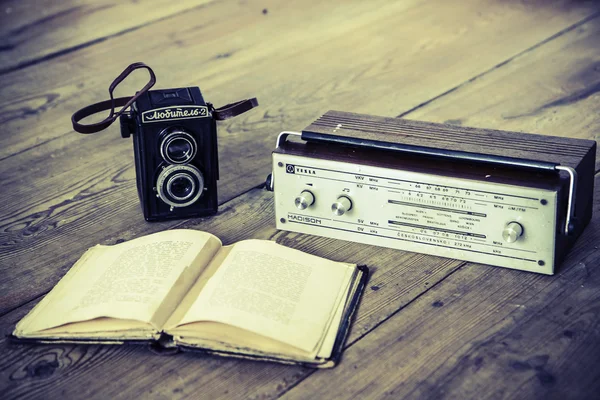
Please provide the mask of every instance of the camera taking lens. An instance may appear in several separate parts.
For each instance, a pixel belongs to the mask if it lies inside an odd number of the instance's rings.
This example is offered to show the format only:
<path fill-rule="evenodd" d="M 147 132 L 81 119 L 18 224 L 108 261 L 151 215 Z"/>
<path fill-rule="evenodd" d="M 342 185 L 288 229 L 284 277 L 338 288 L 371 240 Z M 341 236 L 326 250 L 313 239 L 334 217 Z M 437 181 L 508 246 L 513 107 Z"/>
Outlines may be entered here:
<path fill-rule="evenodd" d="M 178 174 L 169 179 L 167 186 L 167 190 L 170 195 L 174 198 L 178 200 L 185 200 L 191 196 L 194 192 L 196 186 L 193 179 L 188 176 L 184 174 Z"/>
<path fill-rule="evenodd" d="M 172 207 L 185 207 L 197 201 L 204 191 L 204 179 L 202 174 L 194 165 L 170 165 L 164 168 L 160 173 L 157 180 L 157 197 Z"/>

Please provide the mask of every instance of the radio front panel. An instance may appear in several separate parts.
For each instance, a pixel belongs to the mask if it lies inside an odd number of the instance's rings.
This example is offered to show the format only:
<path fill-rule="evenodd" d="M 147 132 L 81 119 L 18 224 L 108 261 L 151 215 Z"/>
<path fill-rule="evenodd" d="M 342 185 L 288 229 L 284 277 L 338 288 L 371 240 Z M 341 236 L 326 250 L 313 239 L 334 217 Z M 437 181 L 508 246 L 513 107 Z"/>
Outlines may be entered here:
<path fill-rule="evenodd" d="M 557 226 L 557 192 L 551 190 L 460 178 L 308 157 L 275 152 L 273 156 L 273 175 L 277 229 L 323 236 L 392 248 L 546 274 L 554 273 Z"/>

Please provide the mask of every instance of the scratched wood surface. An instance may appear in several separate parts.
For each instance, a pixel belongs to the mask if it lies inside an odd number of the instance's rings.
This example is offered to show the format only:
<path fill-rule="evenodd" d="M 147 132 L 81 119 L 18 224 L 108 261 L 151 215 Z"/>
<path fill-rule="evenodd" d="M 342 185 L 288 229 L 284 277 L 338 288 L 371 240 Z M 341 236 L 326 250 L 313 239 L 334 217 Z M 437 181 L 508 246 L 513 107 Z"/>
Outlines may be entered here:
<path fill-rule="evenodd" d="M 126 233 L 134 226 L 140 235 L 167 228 L 171 223 L 146 225 L 142 220 L 134 184 L 135 176 L 131 144 L 120 138 L 116 128 L 92 136 L 74 134 L 69 124 L 70 114 L 80 107 L 106 98 L 107 85 L 130 61 L 143 60 L 154 67 L 161 87 L 200 85 L 207 99 L 217 104 L 257 95 L 262 107 L 219 126 L 220 166 L 219 198 L 222 203 L 260 184 L 270 169 L 269 155 L 278 132 L 287 129 L 301 129 L 330 108 L 392 116 L 408 111 L 496 67 L 552 37 L 594 18 L 598 10 L 592 3 L 557 1 L 541 5 L 481 0 L 468 3 L 426 0 L 355 2 L 340 4 L 313 0 L 314 4 L 265 1 L 260 3 L 221 1 L 145 26 L 118 38 L 114 37 L 24 69 L 0 75 L 4 95 L 0 100 L 0 120 L 8 133 L 0 136 L 0 155 L 3 184 L 12 189 L 0 192 L 0 212 L 4 246 L 0 247 L 0 310 L 8 310 L 49 290 L 86 248 L 100 242 L 135 237 Z M 144 83 L 143 76 L 134 76 L 117 94 L 131 94 Z M 22 184 L 24 175 L 28 177 L 28 184 Z"/>
<path fill-rule="evenodd" d="M 122 2 L 106 0 L 37 1 L 8 0 L 2 2 L 0 33 L 0 73 L 21 69 L 27 66 L 44 62 L 66 52 L 73 51 L 113 37 L 117 38 L 129 32 L 154 23 L 159 20 L 179 15 L 187 11 L 202 7 L 212 0 L 187 0 L 171 1 L 167 0 Z"/>
<path fill-rule="evenodd" d="M 600 130 L 600 8 L 595 1 L 392 1 L 352 2 L 318 1 L 290 2 L 276 1 L 134 2 L 127 4 L 105 1 L 39 2 L 28 0 L 1 2 L 0 57 L 0 184 L 0 326 L 4 335 L 54 285 L 86 248 L 97 243 L 112 243 L 180 225 L 213 232 L 228 243 L 247 238 L 269 239 L 327 258 L 369 264 L 373 274 L 355 321 L 341 365 L 330 371 L 192 356 L 158 357 L 143 348 L 69 345 L 27 346 L 0 340 L 0 389 L 6 398 L 278 398 L 594 398 L 600 389 L 600 350 L 598 254 L 600 227 L 597 199 L 594 218 L 556 276 L 550 277 L 274 230 L 272 194 L 258 188 L 269 170 L 270 155 L 277 133 L 285 129 L 299 130 L 328 109 L 335 109 L 474 126 L 596 139 Z M 131 143 L 120 139 L 117 128 L 87 137 L 72 132 L 68 116 L 79 107 L 105 98 L 108 83 L 129 63 L 141 59 L 156 70 L 160 87 L 199 85 L 208 99 L 217 105 L 248 96 L 258 96 L 261 108 L 219 126 L 220 181 L 220 214 L 211 218 L 150 224 L 143 221 L 136 194 Z M 130 94 L 144 83 L 141 74 L 126 82 L 119 95 Z"/>

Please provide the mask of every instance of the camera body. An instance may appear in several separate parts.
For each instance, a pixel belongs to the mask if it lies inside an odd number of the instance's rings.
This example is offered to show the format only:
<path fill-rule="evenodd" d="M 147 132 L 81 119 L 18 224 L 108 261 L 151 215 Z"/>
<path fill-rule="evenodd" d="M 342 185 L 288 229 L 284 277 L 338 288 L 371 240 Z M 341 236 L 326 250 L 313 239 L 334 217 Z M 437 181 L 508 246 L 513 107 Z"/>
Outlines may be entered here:
<path fill-rule="evenodd" d="M 181 88 L 147 91 L 138 97 L 128 114 L 122 114 L 120 118 L 122 137 L 129 137 L 132 133 L 134 150 L 137 188 L 145 220 L 150 221 L 198 217 L 216 213 L 218 205 L 217 184 L 219 177 L 216 121 L 213 115 L 212 106 L 205 102 L 198 87 Z"/>

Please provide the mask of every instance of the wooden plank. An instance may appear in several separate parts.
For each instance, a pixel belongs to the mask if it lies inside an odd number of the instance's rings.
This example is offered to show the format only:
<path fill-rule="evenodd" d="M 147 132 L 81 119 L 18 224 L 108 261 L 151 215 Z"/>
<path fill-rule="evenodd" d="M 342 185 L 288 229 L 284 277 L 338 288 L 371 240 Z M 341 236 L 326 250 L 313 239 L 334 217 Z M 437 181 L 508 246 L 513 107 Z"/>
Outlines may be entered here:
<path fill-rule="evenodd" d="M 426 101 L 491 68 L 522 51 L 592 15 L 598 9 L 588 4 L 564 6 L 568 0 L 552 1 L 556 7 L 540 8 L 486 0 L 455 4 L 442 1 L 413 0 L 405 2 L 377 1 L 368 5 L 360 1 L 348 2 L 342 8 L 335 2 L 301 2 L 281 4 L 276 0 L 264 2 L 217 2 L 129 33 L 126 38 L 113 38 L 88 48 L 56 58 L 50 63 L 3 75 L 0 79 L 5 95 L 0 101 L 0 118 L 21 135 L 3 135 L 0 139 L 0 158 L 23 151 L 44 141 L 71 134 L 68 118 L 73 111 L 92 102 L 105 99 L 108 83 L 132 60 L 144 60 L 157 71 L 160 88 L 199 84 L 213 103 L 222 104 L 244 96 L 257 95 L 262 101 L 262 113 L 286 127 L 299 129 L 330 108 L 392 116 Z M 122 94 L 131 94 L 142 85 L 140 81 L 123 83 Z M 466 51 L 479 57 L 464 58 Z"/>
<path fill-rule="evenodd" d="M 600 276 L 594 269 L 600 261 L 600 205 L 597 201 L 593 221 L 578 241 L 556 276 L 545 276 L 474 264 L 467 264 L 418 298 L 347 350 L 343 362 L 335 369 L 314 374 L 289 391 L 283 398 L 409 398 L 547 398 L 566 399 L 595 398 L 600 388 L 600 371 L 596 365 L 600 355 Z M 600 176 L 596 176 L 596 199 L 600 194 Z"/>
<path fill-rule="evenodd" d="M 485 128 L 486 127 L 596 140 L 600 140 L 600 118 L 597 111 L 600 101 L 600 20 L 596 18 L 574 30 L 513 59 L 509 63 L 459 87 L 451 93 L 408 113 L 407 118 Z M 600 153 L 597 153 L 596 170 L 600 169 Z"/>
<path fill-rule="evenodd" d="M 71 132 L 69 116 L 76 108 L 105 98 L 104 88 L 129 59 L 144 59 L 156 68 L 162 87 L 202 83 L 207 98 L 217 104 L 257 94 L 262 108 L 220 126 L 221 203 L 261 183 L 270 168 L 269 155 L 278 132 L 284 129 L 300 129 L 329 108 L 392 115 L 414 106 L 466 80 L 581 19 L 588 18 L 595 9 L 587 4 L 557 9 L 524 7 L 510 3 L 481 0 L 468 4 L 449 4 L 443 1 L 375 2 L 352 2 L 341 7 L 335 2 L 317 2 L 313 4 L 268 2 L 215 2 L 208 7 L 131 32 L 126 38 L 111 39 L 88 48 L 56 58 L 49 63 L 0 76 L 0 83 L 7 96 L 0 99 L 0 118 L 9 134 L 0 136 L 3 186 L 12 189 L 0 192 L 0 271 L 0 312 L 8 310 L 47 291 L 71 263 L 89 246 L 118 237 L 125 239 L 132 224 L 142 234 L 166 228 L 173 223 L 144 224 L 134 190 L 134 173 L 130 145 L 119 138 L 115 130 L 86 137 Z M 140 85 L 141 78 L 126 84 L 122 94 L 131 93 Z M 466 51 L 482 54 L 474 59 L 462 57 Z M 397 40 L 397 37 L 416 37 L 420 40 Z M 143 40 L 150 35 L 157 40 Z"/>
<path fill-rule="evenodd" d="M 227 360 L 179 353 L 176 357 L 160 357 L 143 348 L 132 346 L 82 346 L 58 344 L 38 346 L 9 344 L 3 336 L 0 341 L 3 356 L 0 360 L 0 386 L 5 398 L 55 396 L 59 394 L 63 397 L 108 398 L 157 397 L 178 398 L 200 393 L 205 398 L 231 398 L 272 397 L 285 390 L 314 371 L 308 369 L 255 362 Z M 321 256 L 337 260 L 368 264 L 372 274 L 350 334 L 349 341 L 355 341 L 458 268 L 464 263 L 458 261 L 306 235 L 275 231 L 273 221 L 272 193 L 261 190 L 254 190 L 228 203 L 220 216 L 201 223 L 195 222 L 183 223 L 183 227 L 205 230 L 218 235 L 226 244 L 248 238 L 272 239 L 279 243 Z M 0 331 L 8 334 L 20 318 L 33 306 L 32 302 L 0 318 Z M 128 234 L 136 235 L 141 228 L 134 226 Z"/>
<path fill-rule="evenodd" d="M 70 0 L 57 2 L 53 1 L 10 0 L 2 2 L 0 32 L 0 74 L 49 59 L 54 56 L 122 34 L 184 11 L 199 7 L 213 0 L 192 1 L 188 0 L 175 2 L 166 0 L 150 1 L 138 1 L 116 4 L 112 1 L 95 1 L 91 0 L 79 1 Z"/>

